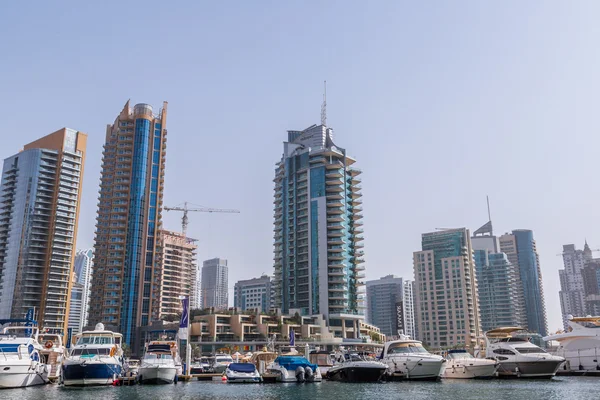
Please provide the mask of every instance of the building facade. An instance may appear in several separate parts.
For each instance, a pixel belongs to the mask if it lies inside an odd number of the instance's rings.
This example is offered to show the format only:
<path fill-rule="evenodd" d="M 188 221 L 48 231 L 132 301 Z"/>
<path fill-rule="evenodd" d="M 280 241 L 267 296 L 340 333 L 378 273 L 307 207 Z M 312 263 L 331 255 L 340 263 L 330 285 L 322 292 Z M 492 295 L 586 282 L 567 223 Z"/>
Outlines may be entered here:
<path fill-rule="evenodd" d="M 284 142 L 284 153 L 275 171 L 274 218 L 274 306 L 287 313 L 293 310 L 302 315 L 322 315 L 333 326 L 338 325 L 352 316 L 358 319 L 364 314 L 363 298 L 364 274 L 361 186 L 359 176 L 361 171 L 353 167 L 355 160 L 333 142 L 333 130 L 323 125 L 314 125 L 302 131 L 288 131 L 288 141 Z"/>
<path fill-rule="evenodd" d="M 103 157 L 94 252 L 95 256 L 94 274 L 92 284 L 92 296 L 94 300 L 91 304 L 89 320 L 92 325 L 101 322 L 123 334 L 125 343 L 133 347 L 136 327 L 147 325 L 156 306 L 154 302 L 158 301 L 160 288 L 159 281 L 160 266 L 157 255 L 158 235 L 161 228 L 161 218 L 166 148 L 166 134 L 167 102 L 157 115 L 149 104 L 138 104 L 131 108 L 129 100 L 112 125 L 107 126 Z"/>
<path fill-rule="evenodd" d="M 521 326 L 533 333 L 538 333 L 542 336 L 547 336 L 547 323 L 543 289 L 541 269 L 535 241 L 531 230 L 513 230 L 512 233 L 502 235 L 499 239 L 501 252 L 506 254 L 511 264 L 517 268 L 519 279 L 519 300 L 524 306 L 524 317 Z"/>
<path fill-rule="evenodd" d="M 190 309 L 202 309 L 201 292 L 200 288 L 201 288 L 200 280 L 201 278 L 201 269 L 199 265 L 196 265 L 194 271 L 193 279 L 192 284 L 192 290 L 190 296 Z"/>
<path fill-rule="evenodd" d="M 589 261 L 588 261 L 582 271 L 584 285 L 585 303 L 585 315 L 591 315 L 595 316 L 600 315 L 600 259 L 594 259 Z"/>
<path fill-rule="evenodd" d="M 573 244 L 564 245 L 562 253 L 564 268 L 559 270 L 559 274 L 561 289 L 559 293 L 560 297 L 561 309 L 564 329 L 568 329 L 567 316 L 570 315 L 578 317 L 586 315 L 586 306 L 583 271 L 587 263 L 592 261 L 592 252 L 586 241 L 584 246 L 584 250 L 577 250 Z"/>
<path fill-rule="evenodd" d="M 237 282 L 234 287 L 234 307 L 235 307 L 243 311 L 250 310 L 258 310 L 265 313 L 270 311 L 271 307 L 271 279 L 268 275 L 264 275 L 259 278 L 255 278 L 247 280 L 241 280 Z"/>
<path fill-rule="evenodd" d="M 422 250 L 414 253 L 413 257 L 415 281 L 415 309 L 418 332 L 422 341 L 430 346 L 437 348 L 444 348 L 460 345 L 474 348 L 481 333 L 477 286 L 469 230 L 464 228 L 443 230 L 422 234 Z"/>
<path fill-rule="evenodd" d="M 159 241 L 157 247 L 159 249 L 158 292 L 158 301 L 153 302 L 154 307 L 152 311 L 153 319 L 161 319 L 167 316 L 177 316 L 181 311 L 181 303 L 180 296 L 192 298 L 197 266 L 196 252 L 197 246 L 194 239 L 189 238 L 180 233 L 163 230 L 159 231 Z"/>
<path fill-rule="evenodd" d="M 495 328 L 506 326 L 520 326 L 523 322 L 524 311 L 523 304 L 518 301 L 523 296 L 519 296 L 519 287 L 516 270 L 509 260 L 507 255 L 499 251 L 499 242 L 497 237 L 493 235 L 492 224 L 490 221 L 475 231 L 471 241 L 474 252 L 474 259 L 476 272 L 481 323 L 481 331 L 485 332 Z"/>
<path fill-rule="evenodd" d="M 93 271 L 93 249 L 86 249 L 84 250 L 78 250 L 75 257 L 73 280 L 73 285 L 70 300 L 70 305 L 69 322 L 68 327 L 73 329 L 73 333 L 80 333 L 88 324 L 89 306 L 91 279 Z"/>
<path fill-rule="evenodd" d="M 71 129 L 64 128 L 24 146 L 21 152 L 4 160 L 0 190 L 0 318 L 23 318 L 30 309 L 35 308 L 39 326 L 55 332 L 66 333 L 68 325 L 69 306 L 72 284 L 73 263 L 75 255 L 78 217 L 79 213 L 87 135 Z"/>
<path fill-rule="evenodd" d="M 228 267 L 226 259 L 214 258 L 203 262 L 201 284 L 202 308 L 213 308 L 216 310 L 224 310 L 228 309 Z"/>
<path fill-rule="evenodd" d="M 366 281 L 366 287 L 367 321 L 372 324 L 380 328 L 382 333 L 388 336 L 393 336 L 406 335 L 414 338 L 414 313 L 413 308 L 412 285 L 411 281 L 407 281 L 393 275 L 389 275 L 376 280 Z"/>

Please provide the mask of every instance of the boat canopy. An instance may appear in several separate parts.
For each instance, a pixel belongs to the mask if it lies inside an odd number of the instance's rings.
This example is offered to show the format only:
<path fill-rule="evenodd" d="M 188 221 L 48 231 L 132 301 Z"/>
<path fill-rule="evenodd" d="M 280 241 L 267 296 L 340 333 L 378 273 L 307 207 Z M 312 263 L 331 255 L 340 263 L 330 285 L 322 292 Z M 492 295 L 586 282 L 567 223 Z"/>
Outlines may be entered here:
<path fill-rule="evenodd" d="M 485 333 L 486 337 L 493 338 L 501 338 L 510 337 L 511 333 L 522 330 L 526 330 L 524 328 L 520 327 L 502 327 L 494 329 L 493 329 Z"/>
<path fill-rule="evenodd" d="M 276 363 L 284 367 L 288 370 L 296 370 L 299 366 L 304 368 L 308 366 L 312 369 L 316 371 L 317 365 L 310 363 L 305 357 L 301 356 L 280 356 L 275 359 L 275 363 Z"/>
<path fill-rule="evenodd" d="M 597 325 L 600 325 L 600 316 L 595 316 L 597 317 L 575 317 L 570 319 L 569 321 L 576 322 L 584 322 L 593 323 Z"/>
<path fill-rule="evenodd" d="M 248 363 L 232 363 L 227 367 L 232 371 L 237 372 L 252 373 L 256 371 L 256 368 L 254 364 Z"/>

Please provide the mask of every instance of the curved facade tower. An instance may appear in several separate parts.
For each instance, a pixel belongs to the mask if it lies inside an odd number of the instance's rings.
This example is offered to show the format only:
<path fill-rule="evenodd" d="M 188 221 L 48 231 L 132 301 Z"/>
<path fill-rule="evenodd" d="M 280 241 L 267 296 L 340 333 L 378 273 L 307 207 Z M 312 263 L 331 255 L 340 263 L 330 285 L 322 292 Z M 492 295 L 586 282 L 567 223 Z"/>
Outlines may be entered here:
<path fill-rule="evenodd" d="M 92 303 L 90 307 L 89 321 L 92 326 L 99 322 L 116 329 L 124 335 L 124 341 L 136 350 L 134 340 L 137 327 L 148 325 L 153 308 L 153 301 L 157 301 L 159 294 L 159 262 L 157 258 L 158 233 L 161 227 L 161 217 L 165 159 L 167 102 L 157 115 L 149 104 L 136 104 L 132 110 L 128 101 L 114 123 L 108 126 L 104 148 L 95 245 L 95 263 L 92 284 Z"/>
<path fill-rule="evenodd" d="M 284 152 L 275 172 L 274 217 L 274 307 L 281 308 L 283 313 L 297 312 L 302 315 L 323 315 L 330 325 L 348 327 L 357 334 L 359 318 L 363 318 L 363 296 L 360 290 L 364 283 L 361 189 L 359 176 L 362 172 L 352 166 L 356 161 L 333 143 L 333 130 L 323 125 L 314 125 L 302 131 L 288 131 L 288 141 L 284 143 Z"/>

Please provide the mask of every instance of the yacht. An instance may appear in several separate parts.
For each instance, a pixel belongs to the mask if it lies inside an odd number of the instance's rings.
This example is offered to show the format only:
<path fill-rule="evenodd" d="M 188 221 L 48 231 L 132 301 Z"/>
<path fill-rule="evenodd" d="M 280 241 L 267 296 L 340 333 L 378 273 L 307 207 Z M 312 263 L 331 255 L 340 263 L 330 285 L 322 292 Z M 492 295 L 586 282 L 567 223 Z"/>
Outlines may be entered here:
<path fill-rule="evenodd" d="M 355 353 L 344 353 L 341 361 L 329 368 L 326 376 L 328 380 L 347 382 L 377 382 L 381 380 L 384 374 L 388 370 L 388 365 L 378 361 L 368 359 Z"/>
<path fill-rule="evenodd" d="M 306 358 L 298 354 L 296 355 L 279 355 L 267 368 L 266 374 L 270 376 L 275 376 L 275 380 L 279 382 L 322 382 L 322 376 L 318 366 L 309 362 Z"/>
<path fill-rule="evenodd" d="M 175 341 L 152 341 L 147 346 L 146 353 L 139 368 L 138 377 L 139 382 L 143 384 L 148 383 L 158 383 L 167 384 L 174 383 L 177 378 L 177 369 L 176 362 L 179 358 L 177 350 L 177 346 Z"/>
<path fill-rule="evenodd" d="M 543 338 L 546 342 L 553 341 L 558 342 L 558 347 L 555 352 L 555 355 L 563 357 L 567 360 L 563 365 L 563 369 L 569 371 L 596 371 L 600 370 L 600 316 L 574 317 L 569 315 L 567 322 L 570 328 L 565 332 L 558 332 Z"/>
<path fill-rule="evenodd" d="M 334 357 L 335 355 L 328 351 L 320 350 L 310 352 L 309 357 L 310 362 L 314 364 L 318 365 L 322 375 L 326 377 L 330 368 L 334 366 Z"/>
<path fill-rule="evenodd" d="M 42 347 L 37 340 L 38 334 L 38 328 L 34 326 L 23 326 L 14 325 L 5 327 L 0 335 L 0 388 L 15 388 L 46 384 L 48 381 L 48 370 L 47 366 L 42 359 L 41 353 Z M 19 322 L 31 322 L 23 320 L 0 320 L 0 325 L 11 324 L 15 324 Z"/>
<path fill-rule="evenodd" d="M 140 364 L 140 360 L 136 359 L 129 358 L 124 360 L 124 375 L 130 377 L 134 377 L 138 375 Z"/>
<path fill-rule="evenodd" d="M 444 370 L 446 361 L 442 356 L 431 354 L 423 347 L 422 342 L 416 340 L 412 340 L 405 335 L 401 335 L 399 340 L 386 342 L 381 357 L 381 361 L 389 366 L 386 374 L 388 379 L 394 380 L 398 379 L 415 380 L 438 380 Z"/>
<path fill-rule="evenodd" d="M 260 383 L 262 379 L 255 365 L 251 363 L 230 363 L 227 367 L 225 371 L 225 375 L 228 383 Z"/>
<path fill-rule="evenodd" d="M 251 363 L 254 364 L 261 375 L 265 373 L 268 365 L 272 363 L 277 357 L 277 353 L 268 351 L 266 347 L 262 351 L 253 353 L 253 354 L 250 360 Z"/>
<path fill-rule="evenodd" d="M 215 357 L 213 365 L 213 369 L 214 373 L 216 373 L 220 374 L 224 372 L 229 364 L 233 362 L 233 358 L 228 354 L 216 354 Z"/>
<path fill-rule="evenodd" d="M 519 337 L 513 337 L 513 333 L 525 329 L 518 327 L 503 327 L 489 331 L 485 333 L 486 349 L 486 357 L 499 361 L 499 367 L 497 371 L 498 376 L 505 377 L 540 378 L 552 378 L 556 373 L 561 363 L 565 361 L 564 357 L 555 356 L 548 353 L 544 350 L 530 342 L 527 338 Z"/>
<path fill-rule="evenodd" d="M 482 379 L 494 377 L 499 366 L 498 362 L 494 360 L 478 358 L 474 357 L 464 349 L 456 349 L 452 350 L 449 350 L 446 357 L 447 363 L 442 377 L 448 379 Z"/>
<path fill-rule="evenodd" d="M 38 335 L 38 341 L 42 346 L 40 352 L 43 361 L 48 367 L 48 379 L 55 380 L 59 378 L 61 373 L 61 364 L 67 353 L 66 349 L 62 341 L 62 336 L 58 334 L 43 333 Z"/>
<path fill-rule="evenodd" d="M 103 323 L 98 323 L 93 331 L 85 331 L 78 336 L 78 340 L 68 356 L 63 360 L 61 380 L 65 386 L 87 386 L 110 385 L 117 381 L 123 372 L 123 352 L 121 347 L 122 339 L 122 335 L 105 329 Z"/>

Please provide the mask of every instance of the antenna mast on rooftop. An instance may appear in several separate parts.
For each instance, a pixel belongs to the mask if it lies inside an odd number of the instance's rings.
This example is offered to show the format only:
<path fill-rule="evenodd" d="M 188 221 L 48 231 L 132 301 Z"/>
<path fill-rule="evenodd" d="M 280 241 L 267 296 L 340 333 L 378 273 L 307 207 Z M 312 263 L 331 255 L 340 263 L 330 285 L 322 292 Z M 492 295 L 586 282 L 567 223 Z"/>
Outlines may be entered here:
<path fill-rule="evenodd" d="M 326 118 L 327 120 L 326 111 L 326 81 L 324 81 L 324 88 L 323 101 L 321 109 L 321 125 L 326 126 Z"/>
<path fill-rule="evenodd" d="M 489 200 L 489 196 L 486 195 L 487 202 L 488 216 L 488 221 L 491 221 L 491 216 Z"/>

